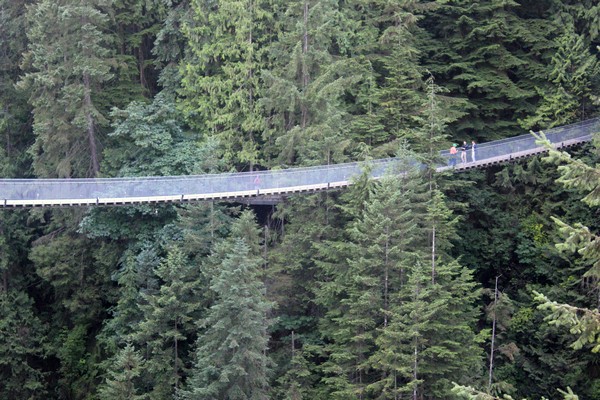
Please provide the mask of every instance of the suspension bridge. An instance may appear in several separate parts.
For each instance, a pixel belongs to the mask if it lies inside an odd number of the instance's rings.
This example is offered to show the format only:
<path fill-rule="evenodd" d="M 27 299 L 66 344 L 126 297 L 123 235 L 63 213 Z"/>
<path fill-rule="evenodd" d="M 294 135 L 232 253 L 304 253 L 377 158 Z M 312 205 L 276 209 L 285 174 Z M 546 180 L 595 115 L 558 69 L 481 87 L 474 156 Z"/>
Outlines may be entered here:
<path fill-rule="evenodd" d="M 259 204 L 273 204 L 287 195 L 342 188 L 352 184 L 352 179 L 363 172 L 367 163 L 350 163 L 278 170 L 184 176 L 72 179 L 0 179 L 0 208 L 91 206 L 108 206 L 134 204 L 202 201 L 213 200 L 235 201 Z M 537 143 L 534 135 L 526 134 L 520 136 L 478 144 L 474 155 L 469 149 L 466 162 L 461 162 L 460 155 L 452 156 L 448 150 L 441 151 L 438 171 L 450 170 L 458 172 L 516 160 L 545 152 L 546 148 Z M 543 132 L 555 148 L 564 148 L 590 141 L 593 134 L 600 131 L 600 117 L 574 124 L 555 128 Z M 399 173 L 406 160 L 388 158 L 369 161 L 369 172 L 373 178 L 379 178 L 392 171 Z"/>

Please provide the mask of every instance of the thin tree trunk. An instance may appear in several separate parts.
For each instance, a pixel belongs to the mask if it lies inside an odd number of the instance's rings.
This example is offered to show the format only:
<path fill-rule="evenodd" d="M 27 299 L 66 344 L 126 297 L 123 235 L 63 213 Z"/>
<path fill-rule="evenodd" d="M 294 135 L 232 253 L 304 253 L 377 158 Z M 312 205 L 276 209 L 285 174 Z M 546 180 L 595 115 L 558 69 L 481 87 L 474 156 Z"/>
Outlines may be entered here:
<path fill-rule="evenodd" d="M 174 371 L 175 389 L 179 388 L 178 387 L 178 342 L 177 338 L 175 338 L 174 343 L 174 353 L 175 358 L 174 363 Z M 177 322 L 175 319 L 174 326 L 175 332 L 177 332 Z"/>
<path fill-rule="evenodd" d="M 388 299 L 389 293 L 389 239 L 387 239 L 389 232 L 389 226 L 386 226 L 386 233 L 385 254 L 385 258 L 384 281 L 384 327 L 387 327 L 388 323 L 388 315 L 389 297 Z"/>
<path fill-rule="evenodd" d="M 249 5 L 250 21 L 250 27 L 248 41 L 249 50 L 248 53 L 247 61 L 249 65 L 248 75 L 249 95 L 249 109 L 252 114 L 254 106 L 253 79 L 253 53 L 252 49 L 253 39 L 253 34 L 252 27 L 254 26 L 253 13 L 253 3 L 251 0 Z M 254 139 L 251 130 L 248 133 L 248 140 L 250 143 L 254 143 Z M 254 170 L 254 161 L 251 159 L 249 168 L 251 172 Z"/>
<path fill-rule="evenodd" d="M 305 1 L 304 6 L 303 20 L 304 24 L 303 43 L 303 47 L 302 51 L 303 55 L 302 66 L 302 81 L 303 89 L 306 89 L 309 83 L 309 78 L 308 67 L 306 61 L 306 56 L 308 52 L 309 47 L 308 46 L 309 37 L 308 32 L 308 20 L 309 6 L 308 1 Z M 301 111 L 302 114 L 301 119 L 301 125 L 302 129 L 306 128 L 308 121 L 308 110 L 304 102 L 302 102 Z"/>
<path fill-rule="evenodd" d="M 498 276 L 496 276 L 495 281 L 494 299 L 493 320 L 490 355 L 489 366 L 488 389 L 488 394 L 491 390 L 493 371 L 493 366 L 494 348 L 495 342 L 496 320 L 496 310 L 498 295 Z"/>
<path fill-rule="evenodd" d="M 418 400 L 418 387 L 417 383 L 418 377 L 418 331 L 414 339 L 414 349 L 413 372 L 413 380 L 414 384 L 413 389 L 413 400 Z M 419 284 L 417 283 L 415 290 L 415 302 L 417 302 L 419 294 Z M 417 318 L 416 314 L 414 318 Z"/>
<path fill-rule="evenodd" d="M 436 248 L 436 228 L 435 223 L 432 228 L 432 242 L 431 261 L 432 271 L 431 276 L 431 280 L 432 284 L 435 284 L 435 272 L 436 264 L 435 266 Z"/>
<path fill-rule="evenodd" d="M 98 152 L 97 148 L 95 126 L 92 114 L 93 105 L 91 99 L 91 90 L 90 77 L 88 73 L 84 73 L 83 77 L 84 89 L 84 105 L 86 112 L 87 131 L 90 151 L 90 165 L 92 176 L 97 177 L 99 173 L 99 169 Z"/>

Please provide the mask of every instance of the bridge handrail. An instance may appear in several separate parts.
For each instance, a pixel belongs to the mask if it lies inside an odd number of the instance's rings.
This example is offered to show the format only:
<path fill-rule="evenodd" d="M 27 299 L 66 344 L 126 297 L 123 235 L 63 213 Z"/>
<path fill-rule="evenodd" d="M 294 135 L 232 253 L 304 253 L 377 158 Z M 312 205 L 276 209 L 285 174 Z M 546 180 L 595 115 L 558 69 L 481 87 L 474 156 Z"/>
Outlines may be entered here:
<path fill-rule="evenodd" d="M 234 193 L 285 192 L 285 188 L 312 187 L 348 182 L 362 170 L 364 163 L 353 162 L 349 163 L 275 170 L 197 175 L 112 178 L 40 179 L 0 179 L 0 207 L 11 201 L 29 201 L 38 203 L 44 200 L 70 200 L 85 199 L 87 204 L 95 198 L 99 204 L 100 199 L 134 199 L 170 197 L 196 195 L 197 199 L 203 195 L 218 193 Z M 531 133 L 477 145 L 473 161 L 471 151 L 467 151 L 467 162 L 480 161 L 539 149 Z M 600 130 L 600 117 L 547 130 L 545 134 L 552 143 L 587 140 L 594 133 Z M 402 161 L 394 157 L 370 161 L 371 174 L 375 177 L 383 176 L 390 165 L 397 165 Z M 445 163 L 442 167 L 461 162 L 460 158 L 452 160 L 447 149 L 439 153 Z"/>

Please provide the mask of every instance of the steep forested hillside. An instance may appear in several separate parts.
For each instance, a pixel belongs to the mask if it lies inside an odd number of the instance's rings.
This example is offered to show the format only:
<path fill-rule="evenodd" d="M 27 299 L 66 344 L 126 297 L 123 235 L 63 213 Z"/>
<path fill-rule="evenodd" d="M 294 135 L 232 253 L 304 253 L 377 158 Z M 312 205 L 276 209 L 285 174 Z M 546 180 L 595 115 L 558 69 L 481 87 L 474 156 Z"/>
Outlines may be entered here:
<path fill-rule="evenodd" d="M 600 250 L 594 232 L 599 232 L 598 148 L 594 143 L 570 150 L 571 158 L 559 154 L 460 174 L 434 173 L 437 151 L 463 141 L 484 142 L 585 120 L 600 113 L 600 6 L 593 0 L 0 0 L 0 178 L 66 178 L 201 174 L 363 161 L 394 155 L 421 159 L 425 167 L 373 181 L 361 175 L 348 190 L 290 197 L 273 207 L 211 202 L 195 204 L 0 211 L 0 399 L 286 399 L 483 399 L 600 398 L 600 317 Z"/>

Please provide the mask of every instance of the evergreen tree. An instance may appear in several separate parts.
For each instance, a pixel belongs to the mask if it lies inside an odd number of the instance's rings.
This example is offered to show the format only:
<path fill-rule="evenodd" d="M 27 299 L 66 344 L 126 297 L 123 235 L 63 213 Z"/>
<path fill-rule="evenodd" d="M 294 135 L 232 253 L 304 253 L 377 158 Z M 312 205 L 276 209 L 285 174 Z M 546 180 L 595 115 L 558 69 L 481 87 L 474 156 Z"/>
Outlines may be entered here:
<path fill-rule="evenodd" d="M 262 101 L 268 118 L 264 138 L 264 151 L 268 164 L 299 165 L 327 164 L 344 161 L 347 157 L 346 152 L 350 144 L 346 134 L 347 126 L 345 119 L 347 114 L 342 99 L 347 89 L 359 79 L 355 72 L 354 64 L 343 57 L 336 57 L 334 50 L 338 43 L 339 33 L 335 23 L 340 17 L 337 2 L 330 0 L 305 0 L 282 3 L 282 22 L 278 37 L 269 48 L 269 56 L 273 61 L 270 69 L 263 74 L 266 88 Z"/>
<path fill-rule="evenodd" d="M 113 18 L 116 30 L 116 41 L 118 66 L 116 75 L 121 84 L 113 85 L 107 95 L 114 95 L 118 94 L 129 99 L 143 95 L 150 96 L 156 92 L 157 78 L 157 71 L 154 66 L 153 49 L 156 37 L 167 14 L 168 3 L 158 0 L 112 0 Z"/>
<path fill-rule="evenodd" d="M 21 72 L 20 66 L 23 54 L 27 47 L 26 24 L 25 12 L 26 6 L 32 2 L 28 0 L 1 0 L 0 5 L 0 40 L 2 47 L 0 54 L 0 144 L 0 177 L 22 177 L 29 176 L 29 158 L 26 151 L 32 141 L 30 117 L 30 108 L 27 104 L 27 97 L 23 92 L 16 89 L 15 84 L 18 80 Z"/>
<path fill-rule="evenodd" d="M 97 93 L 102 90 L 102 85 L 110 79 L 110 52 L 106 46 L 107 36 L 103 31 L 107 23 L 106 0 L 96 0 L 85 2 L 78 0 L 44 1 L 34 4 L 28 11 L 28 24 L 29 51 L 26 58 L 27 73 L 18 84 L 30 92 L 30 102 L 34 110 L 34 130 L 36 140 L 30 151 L 34 161 L 34 169 L 37 175 L 43 177 L 80 177 L 97 176 L 100 169 L 100 140 L 101 127 L 106 124 L 105 111 L 98 108 L 94 99 Z"/>
<path fill-rule="evenodd" d="M 185 371 L 183 356 L 194 332 L 193 323 L 197 317 L 201 305 L 198 301 L 199 277 L 195 268 L 186 261 L 183 252 L 177 247 L 172 247 L 165 258 L 155 270 L 156 276 L 160 279 L 161 284 L 157 292 L 141 293 L 145 303 L 140 305 L 144 317 L 133 336 L 135 341 L 145 347 L 146 361 L 143 370 L 150 380 L 145 383 L 145 391 L 150 399 L 161 399 L 171 396 L 180 385 Z"/>
<path fill-rule="evenodd" d="M 390 170 L 390 176 L 377 183 L 361 188 L 353 188 L 347 197 L 361 196 L 359 190 L 369 190 L 368 203 L 354 202 L 346 206 L 346 211 L 356 219 L 348 225 L 346 238 L 341 239 L 349 242 L 347 246 L 339 243 L 327 245 L 343 254 L 338 262 L 330 265 L 319 263 L 327 278 L 319 289 L 317 298 L 326 308 L 326 314 L 321 323 L 321 332 L 333 343 L 325 348 L 330 358 L 322 367 L 329 376 L 324 379 L 334 398 L 360 398 L 365 396 L 367 386 L 377 374 L 373 367 L 377 353 L 375 342 L 379 329 L 385 329 L 391 317 L 391 297 L 403 284 L 406 263 L 415 241 L 418 214 L 413 207 L 419 188 L 409 176 L 399 180 Z"/>
<path fill-rule="evenodd" d="M 565 304 L 561 304 L 551 301 L 542 294 L 536 293 L 536 299 L 542 303 L 539 307 L 543 309 L 548 309 L 553 312 L 548 318 L 553 324 L 571 326 L 571 332 L 579 336 L 573 344 L 574 348 L 581 348 L 587 345 L 592 345 L 592 352 L 600 352 L 600 315 L 597 311 Z M 556 245 L 558 249 L 565 252 L 577 252 L 582 256 L 589 268 L 584 275 L 588 282 L 590 292 L 595 294 L 595 307 L 600 306 L 600 253 L 599 248 L 600 238 L 587 227 L 580 223 L 571 226 L 557 218 L 554 218 L 565 241 Z M 582 199 L 588 206 L 597 207 L 600 203 L 598 169 L 580 160 L 573 160 L 569 154 L 552 149 L 550 145 L 546 144 L 550 150 L 548 161 L 556 163 L 562 162 L 566 164 L 558 167 L 561 176 L 557 181 L 564 185 L 583 192 L 587 195 Z"/>
<path fill-rule="evenodd" d="M 553 85 L 545 90 L 538 89 L 541 93 L 542 99 L 535 114 L 523 121 L 526 128 L 545 129 L 568 124 L 585 119 L 593 112 L 591 95 L 595 92 L 593 83 L 600 68 L 597 56 L 590 53 L 588 41 L 581 35 L 577 35 L 574 31 L 574 27 L 567 26 L 565 33 L 557 38 L 557 49 L 551 60 L 548 79 Z"/>
<path fill-rule="evenodd" d="M 219 263 L 208 270 L 212 277 L 210 287 L 215 295 L 215 300 L 206 317 L 200 323 L 201 330 L 197 342 L 195 366 L 187 383 L 186 389 L 179 392 L 179 398 L 185 399 L 227 398 L 232 400 L 251 399 L 268 399 L 268 385 L 267 374 L 270 362 L 266 354 L 268 339 L 267 329 L 270 323 L 267 317 L 271 305 L 265 298 L 265 289 L 260 277 L 261 259 L 253 248 L 258 241 L 258 233 L 252 212 L 243 212 L 232 228 L 231 236 L 215 246 L 212 256 Z"/>
<path fill-rule="evenodd" d="M 185 26 L 184 32 L 188 40 L 189 57 L 182 64 L 181 105 L 192 126 L 217 139 L 224 150 L 224 155 L 226 162 L 252 170 L 259 160 L 258 147 L 264 121 L 258 100 L 261 94 L 259 83 L 259 73 L 265 66 L 263 43 L 268 42 L 271 18 L 267 0 L 225 0 L 216 2 L 203 0 L 195 0 L 190 3 L 194 19 Z"/>
<path fill-rule="evenodd" d="M 379 19 L 381 34 L 379 39 L 381 55 L 379 61 L 382 65 L 383 69 L 381 74 L 384 80 L 380 93 L 380 100 L 382 111 L 381 120 L 390 136 L 387 141 L 405 138 L 409 129 L 415 127 L 417 114 L 419 113 L 424 96 L 423 68 L 419 64 L 418 36 L 417 17 L 418 2 L 413 0 L 401 2 L 379 2 L 382 9 Z M 407 140 L 411 141 L 412 137 L 408 136 Z M 415 146 L 416 151 L 421 150 Z"/>
<path fill-rule="evenodd" d="M 119 353 L 115 360 L 103 386 L 100 387 L 99 396 L 99 400 L 113 400 L 117 399 L 130 400 L 140 400 L 147 397 L 138 394 L 136 382 L 139 378 L 144 362 L 140 354 L 131 344 L 127 344 Z"/>
<path fill-rule="evenodd" d="M 534 85 L 541 82 L 554 47 L 550 39 L 560 29 L 557 25 L 543 19 L 548 17 L 534 7 L 528 8 L 512 0 L 487 0 L 476 2 L 469 0 L 452 0 L 443 3 L 427 12 L 423 26 L 431 36 L 423 45 L 422 57 L 424 66 L 435 76 L 439 85 L 448 89 L 451 96 L 468 100 L 467 114 L 450 126 L 460 140 L 474 137 L 487 140 L 515 135 L 519 130 L 517 119 L 526 117 L 533 112 L 537 96 Z"/>
<path fill-rule="evenodd" d="M 0 322 L 0 378 L 3 382 L 0 386 L 0 397 L 8 399 L 41 399 L 48 397 L 44 373 L 38 366 L 45 355 L 43 349 L 45 329 L 40 320 L 35 314 L 33 302 L 26 293 L 12 289 L 7 291 L 4 287 L 0 292 L 0 314 L 2 318 Z"/>

